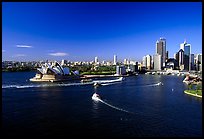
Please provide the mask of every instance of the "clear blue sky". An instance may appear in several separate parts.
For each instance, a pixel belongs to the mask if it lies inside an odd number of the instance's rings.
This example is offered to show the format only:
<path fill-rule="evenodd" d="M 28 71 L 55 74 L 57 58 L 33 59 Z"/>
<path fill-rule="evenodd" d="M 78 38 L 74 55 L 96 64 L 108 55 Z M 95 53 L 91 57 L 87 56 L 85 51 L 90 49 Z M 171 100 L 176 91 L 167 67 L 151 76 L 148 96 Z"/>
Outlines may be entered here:
<path fill-rule="evenodd" d="M 150 54 L 151 55 L 155 54 L 155 47 L 156 41 L 161 37 L 165 37 L 167 41 L 167 49 L 171 58 L 173 54 L 179 50 L 179 46 L 185 39 L 192 45 L 191 52 L 195 54 L 202 53 L 202 2 L 127 2 L 84 2 L 86 3 L 78 2 L 74 3 L 70 2 L 2 2 L 2 60 L 18 60 L 22 61 L 39 60 L 58 60 L 65 59 L 73 61 L 89 61 L 94 60 L 94 56 L 98 56 L 99 61 L 106 60 L 113 60 L 113 55 L 116 54 L 119 60 L 123 61 L 124 58 L 128 58 L 132 60 L 140 61 L 144 55 Z"/>

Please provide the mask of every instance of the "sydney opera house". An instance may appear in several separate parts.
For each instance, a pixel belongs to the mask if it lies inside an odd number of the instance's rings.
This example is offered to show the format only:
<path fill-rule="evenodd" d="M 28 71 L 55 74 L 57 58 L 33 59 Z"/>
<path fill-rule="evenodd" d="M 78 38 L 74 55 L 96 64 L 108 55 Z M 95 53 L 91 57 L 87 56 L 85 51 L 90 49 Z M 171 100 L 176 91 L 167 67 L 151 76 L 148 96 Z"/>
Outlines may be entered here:
<path fill-rule="evenodd" d="M 77 71 L 74 72 L 70 71 L 68 67 L 63 68 L 58 62 L 54 62 L 52 63 L 45 63 L 41 68 L 37 68 L 37 75 L 36 73 L 35 77 L 31 78 L 30 81 L 38 81 L 42 82 L 40 81 L 50 82 L 63 81 L 76 79 L 80 79 L 79 72 Z"/>

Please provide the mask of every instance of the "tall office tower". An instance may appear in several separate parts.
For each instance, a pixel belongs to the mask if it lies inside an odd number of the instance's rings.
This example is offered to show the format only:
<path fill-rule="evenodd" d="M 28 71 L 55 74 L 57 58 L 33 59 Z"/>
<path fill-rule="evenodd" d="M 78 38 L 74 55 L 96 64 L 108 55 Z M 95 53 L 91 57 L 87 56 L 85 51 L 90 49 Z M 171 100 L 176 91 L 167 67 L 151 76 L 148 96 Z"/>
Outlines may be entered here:
<path fill-rule="evenodd" d="M 190 70 L 195 70 L 194 55 L 195 54 L 191 54 L 190 57 Z"/>
<path fill-rule="evenodd" d="M 195 59 L 197 59 L 196 66 L 198 71 L 202 71 L 202 54 L 197 54 L 197 58 Z"/>
<path fill-rule="evenodd" d="M 117 65 L 117 57 L 118 56 L 114 55 L 114 60 L 113 65 Z"/>
<path fill-rule="evenodd" d="M 169 56 L 168 51 L 166 51 L 166 61 L 167 61 L 169 57 L 168 58 L 168 54 Z"/>
<path fill-rule="evenodd" d="M 127 63 L 127 59 L 124 59 L 124 65 L 128 64 Z"/>
<path fill-rule="evenodd" d="M 157 54 L 161 55 L 162 63 L 162 67 L 165 67 L 166 57 L 166 39 L 164 38 L 160 38 L 159 42 L 157 39 L 156 44 L 156 54 Z"/>
<path fill-rule="evenodd" d="M 143 56 L 142 62 L 142 66 L 145 67 L 146 67 L 146 56 Z"/>
<path fill-rule="evenodd" d="M 179 60 L 179 52 L 178 52 L 175 54 L 175 58 L 178 63 Z"/>
<path fill-rule="evenodd" d="M 95 57 L 95 63 L 98 63 L 98 57 Z"/>
<path fill-rule="evenodd" d="M 153 63 L 154 67 L 155 72 L 156 71 L 161 70 L 162 65 L 161 64 L 162 62 L 161 55 L 157 54 L 156 53 L 153 57 L 153 61 L 154 65 Z"/>
<path fill-rule="evenodd" d="M 152 66 L 151 64 L 152 60 L 152 59 L 151 55 L 147 55 L 146 58 L 146 66 L 147 70 L 150 70 Z"/>
<path fill-rule="evenodd" d="M 184 63 L 184 53 L 183 49 L 180 49 L 178 53 L 178 62 L 179 66 L 183 65 Z"/>
<path fill-rule="evenodd" d="M 186 42 L 186 39 L 183 44 L 182 42 L 180 45 L 180 50 L 181 48 L 184 52 L 184 70 L 190 70 L 190 65 L 191 67 L 190 62 L 190 57 L 191 49 L 191 45 Z"/>

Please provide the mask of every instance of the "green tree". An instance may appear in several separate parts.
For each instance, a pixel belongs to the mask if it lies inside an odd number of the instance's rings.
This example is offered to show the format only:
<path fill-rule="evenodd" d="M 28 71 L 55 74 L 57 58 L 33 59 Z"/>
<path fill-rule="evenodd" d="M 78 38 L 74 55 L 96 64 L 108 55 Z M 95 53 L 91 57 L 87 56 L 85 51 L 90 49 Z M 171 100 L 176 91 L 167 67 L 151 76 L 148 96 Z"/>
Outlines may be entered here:
<path fill-rule="evenodd" d="M 192 90 L 193 87 L 192 84 L 189 84 L 188 87 L 189 90 Z"/>
<path fill-rule="evenodd" d="M 197 84 L 196 89 L 197 93 L 199 89 L 200 91 L 201 89 L 201 84 Z"/>

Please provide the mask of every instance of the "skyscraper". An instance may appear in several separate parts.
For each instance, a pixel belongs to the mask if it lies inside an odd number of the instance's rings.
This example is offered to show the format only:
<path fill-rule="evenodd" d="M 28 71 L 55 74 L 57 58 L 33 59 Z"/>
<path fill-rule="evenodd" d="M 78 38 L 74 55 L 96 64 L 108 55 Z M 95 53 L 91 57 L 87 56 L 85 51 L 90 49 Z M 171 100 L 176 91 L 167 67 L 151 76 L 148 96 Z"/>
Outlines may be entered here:
<path fill-rule="evenodd" d="M 98 57 L 95 57 L 95 63 L 98 63 Z"/>
<path fill-rule="evenodd" d="M 154 65 L 153 63 L 154 67 L 155 72 L 156 71 L 161 70 L 161 64 L 162 62 L 161 55 L 157 54 L 156 53 L 153 57 L 153 61 Z"/>
<path fill-rule="evenodd" d="M 178 61 L 179 67 L 183 65 L 184 63 L 184 53 L 183 49 L 180 49 L 178 53 Z"/>
<path fill-rule="evenodd" d="M 156 44 L 156 54 L 157 54 L 161 55 L 162 63 L 162 67 L 165 67 L 166 57 L 166 39 L 164 38 L 160 38 L 159 42 L 157 39 Z"/>
<path fill-rule="evenodd" d="M 197 59 L 196 66 L 196 67 L 198 71 L 202 71 L 202 54 L 197 54 L 196 59 Z"/>
<path fill-rule="evenodd" d="M 127 63 L 127 59 L 124 59 L 124 65 L 128 64 Z"/>
<path fill-rule="evenodd" d="M 114 60 L 113 65 L 117 65 L 117 57 L 118 56 L 114 55 Z"/>
<path fill-rule="evenodd" d="M 147 70 L 150 70 L 151 68 L 151 63 L 152 59 L 151 55 L 147 55 L 146 58 L 146 66 Z"/>
<path fill-rule="evenodd" d="M 191 49 L 191 45 L 186 42 L 186 39 L 183 44 L 182 42 L 180 45 L 180 50 L 181 48 L 184 52 L 184 70 L 190 70 L 190 65 L 191 67 L 190 62 L 190 57 Z"/>
<path fill-rule="evenodd" d="M 190 57 L 190 70 L 195 70 L 194 55 L 195 54 L 191 54 Z"/>
<path fill-rule="evenodd" d="M 146 67 L 146 56 L 143 56 L 142 62 L 142 66 L 145 67 Z"/>
<path fill-rule="evenodd" d="M 168 60 L 169 56 L 168 57 L 169 53 L 168 50 L 167 52 L 166 50 L 166 62 Z"/>

